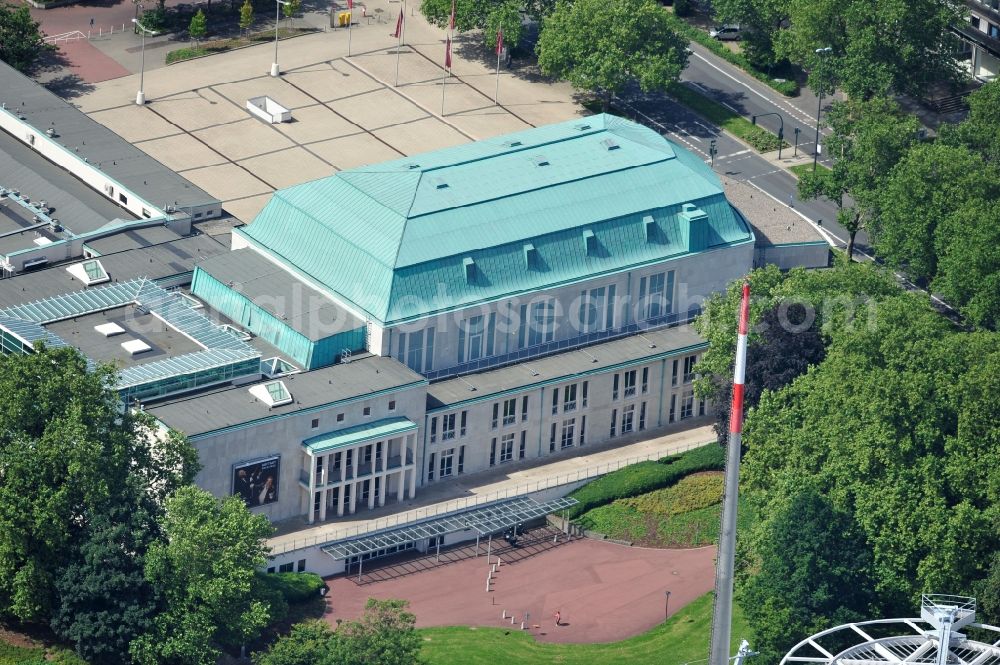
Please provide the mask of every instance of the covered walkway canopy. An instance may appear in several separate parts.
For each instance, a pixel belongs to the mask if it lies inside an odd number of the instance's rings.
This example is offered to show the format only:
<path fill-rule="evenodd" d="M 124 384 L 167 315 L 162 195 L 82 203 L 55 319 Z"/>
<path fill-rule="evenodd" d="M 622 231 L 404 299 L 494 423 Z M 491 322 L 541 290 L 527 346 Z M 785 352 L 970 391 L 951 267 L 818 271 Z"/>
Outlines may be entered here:
<path fill-rule="evenodd" d="M 384 531 L 369 535 L 336 541 L 322 547 L 323 551 L 336 560 L 344 560 L 417 541 L 474 529 L 479 537 L 501 532 L 514 526 L 567 508 L 578 503 L 576 499 L 565 497 L 542 503 L 526 497 L 517 497 L 464 511 L 445 515 L 421 522 Z"/>

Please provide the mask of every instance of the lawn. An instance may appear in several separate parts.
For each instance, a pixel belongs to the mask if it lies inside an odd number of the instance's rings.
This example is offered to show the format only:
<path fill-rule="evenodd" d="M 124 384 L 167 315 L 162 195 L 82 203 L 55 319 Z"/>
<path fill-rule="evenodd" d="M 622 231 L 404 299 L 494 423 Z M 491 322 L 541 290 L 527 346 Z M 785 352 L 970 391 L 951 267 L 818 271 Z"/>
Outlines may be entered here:
<path fill-rule="evenodd" d="M 803 175 L 813 172 L 813 164 L 801 164 L 790 167 L 789 168 L 797 178 L 801 178 Z M 831 171 L 828 167 L 818 164 L 817 163 L 816 170 L 818 176 L 824 178 L 829 177 Z"/>
<path fill-rule="evenodd" d="M 46 649 L 42 647 L 26 647 L 16 646 L 0 641 L 0 665 L 87 665 L 84 661 L 77 657 L 74 652 L 60 648 Z"/>
<path fill-rule="evenodd" d="M 721 522 L 721 503 L 724 475 L 720 472 L 705 472 L 689 475 L 672 486 L 632 497 L 617 500 L 609 504 L 592 509 L 574 521 L 586 530 L 604 534 L 613 539 L 628 541 L 640 546 L 664 548 L 690 548 L 714 544 L 718 540 Z M 748 506 L 741 501 L 738 514 L 738 528 L 743 529 L 753 521 Z"/>
<path fill-rule="evenodd" d="M 750 121 L 719 103 L 682 84 L 674 84 L 667 93 L 679 102 L 702 116 L 709 121 L 743 140 L 759 152 L 767 152 L 777 150 L 779 146 L 779 140 L 776 135 L 759 126 L 753 125 Z M 786 141 L 780 141 L 782 147 L 790 147 Z"/>
<path fill-rule="evenodd" d="M 425 641 L 421 654 L 429 665 L 533 665 L 539 663 L 558 663 L 562 665 L 681 665 L 706 659 L 709 648 L 713 595 L 709 593 L 682 608 L 666 622 L 643 634 L 616 643 L 594 644 L 552 644 L 536 642 L 527 632 L 494 628 L 446 627 L 420 630 Z M 735 653 L 740 639 L 750 636 L 739 606 L 734 607 L 731 652 Z"/>
<path fill-rule="evenodd" d="M 210 41 L 206 41 L 198 45 L 180 48 L 168 52 L 166 56 L 166 64 L 170 64 L 194 58 L 223 52 L 263 42 L 272 41 L 274 37 L 274 31 L 251 33 L 248 37 L 241 37 Z M 278 30 L 279 40 L 314 32 L 317 30 L 310 28 L 293 28 L 283 27 Z"/>

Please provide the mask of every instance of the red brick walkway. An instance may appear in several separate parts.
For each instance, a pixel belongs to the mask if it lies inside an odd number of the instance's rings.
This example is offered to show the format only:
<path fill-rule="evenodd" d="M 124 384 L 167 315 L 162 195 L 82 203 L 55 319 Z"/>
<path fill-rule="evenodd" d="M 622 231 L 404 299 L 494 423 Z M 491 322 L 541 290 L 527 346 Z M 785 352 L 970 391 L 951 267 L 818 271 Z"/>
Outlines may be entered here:
<path fill-rule="evenodd" d="M 73 40 L 75 41 L 60 42 L 59 48 L 70 64 L 70 69 L 82 80 L 88 83 L 95 83 L 130 75 L 129 71 L 113 59 L 105 54 L 85 39 Z"/>
<path fill-rule="evenodd" d="M 495 577 L 490 594 L 485 591 L 488 568 L 485 556 L 394 579 L 359 586 L 348 577 L 331 578 L 327 620 L 333 625 L 337 619 L 352 619 L 359 616 L 368 597 L 408 599 L 420 627 L 452 625 L 507 626 L 500 618 L 502 610 L 516 613 L 517 628 L 524 613 L 530 613 L 530 624 L 541 626 L 530 631 L 541 640 L 556 642 L 611 642 L 644 632 L 664 619 L 664 592 L 670 590 L 670 614 L 713 588 L 715 547 L 686 550 L 665 550 L 634 548 L 584 539 L 566 544 L 511 565 L 503 565 Z M 561 610 L 563 625 L 555 628 L 553 614 Z"/>

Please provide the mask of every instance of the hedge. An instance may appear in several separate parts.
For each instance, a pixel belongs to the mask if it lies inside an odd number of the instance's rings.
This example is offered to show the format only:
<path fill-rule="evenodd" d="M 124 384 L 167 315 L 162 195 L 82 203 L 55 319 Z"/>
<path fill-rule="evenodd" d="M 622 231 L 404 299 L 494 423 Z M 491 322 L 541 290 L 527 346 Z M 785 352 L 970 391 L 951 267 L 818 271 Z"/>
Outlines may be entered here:
<path fill-rule="evenodd" d="M 680 19 L 673 14 L 668 13 L 668 21 L 676 32 L 691 41 L 696 42 L 710 50 L 715 54 L 743 70 L 758 80 L 786 96 L 798 96 L 800 89 L 798 83 L 792 80 L 777 81 L 770 75 L 754 67 L 743 54 L 734 52 L 725 47 L 720 41 L 713 38 L 706 32 Z"/>
<path fill-rule="evenodd" d="M 301 603 L 318 597 L 320 590 L 326 584 L 319 575 L 312 573 L 293 573 L 275 573 L 261 575 L 268 587 L 280 593 L 289 604 Z"/>
<path fill-rule="evenodd" d="M 616 500 L 646 493 L 672 485 L 686 476 L 699 471 L 720 470 L 724 468 L 724 451 L 720 445 L 709 444 L 681 454 L 669 456 L 656 461 L 647 461 L 631 465 L 603 476 L 579 488 L 568 495 L 579 502 L 568 510 L 569 518 L 575 518 L 594 508 L 611 503 Z"/>

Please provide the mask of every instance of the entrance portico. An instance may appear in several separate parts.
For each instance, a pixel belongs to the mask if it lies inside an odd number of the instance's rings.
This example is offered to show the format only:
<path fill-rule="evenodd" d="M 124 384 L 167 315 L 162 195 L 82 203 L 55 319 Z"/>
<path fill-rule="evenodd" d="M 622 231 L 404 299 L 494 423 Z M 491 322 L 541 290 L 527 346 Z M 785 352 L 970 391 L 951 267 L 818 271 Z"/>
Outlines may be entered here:
<path fill-rule="evenodd" d="M 369 509 L 384 506 L 389 493 L 394 492 L 398 501 L 415 497 L 416 481 L 415 457 L 417 424 L 406 418 L 393 418 L 323 434 L 303 441 L 304 464 L 299 483 L 306 493 L 305 500 L 309 523 L 326 520 L 329 512 L 336 511 L 336 517 L 355 513 L 359 501 Z"/>

